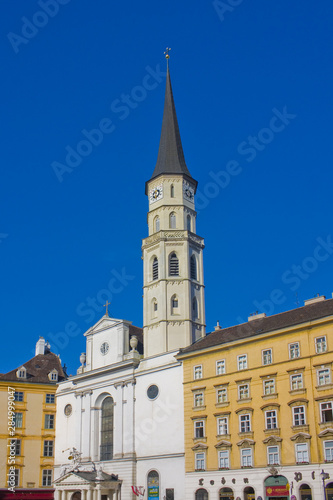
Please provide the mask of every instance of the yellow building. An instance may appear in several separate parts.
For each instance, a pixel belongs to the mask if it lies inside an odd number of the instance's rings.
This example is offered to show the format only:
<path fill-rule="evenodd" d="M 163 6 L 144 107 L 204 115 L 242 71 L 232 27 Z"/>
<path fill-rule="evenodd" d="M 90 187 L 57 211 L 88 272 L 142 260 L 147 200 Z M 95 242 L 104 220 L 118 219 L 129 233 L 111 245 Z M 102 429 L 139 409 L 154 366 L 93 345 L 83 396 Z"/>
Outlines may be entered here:
<path fill-rule="evenodd" d="M 42 337 L 36 345 L 36 355 L 23 365 L 14 370 L 0 376 L 0 407 L 2 416 L 0 422 L 0 499 L 38 500 L 46 500 L 53 499 L 53 491 L 52 487 L 54 458 L 55 422 L 56 409 L 55 396 L 58 382 L 66 378 L 59 357 L 49 350 L 49 346 Z"/>
<path fill-rule="evenodd" d="M 333 482 L 333 385 L 332 381 L 333 345 L 333 299 L 326 300 L 323 296 L 306 301 L 304 307 L 268 317 L 263 314 L 252 315 L 247 323 L 224 329 L 216 327 L 214 332 L 181 351 L 177 358 L 183 362 L 184 375 L 186 483 L 187 498 L 192 500 L 223 499 L 270 499 L 313 500 L 324 499 L 324 483 L 327 500 L 333 499 L 333 483 L 322 473 L 329 473 Z"/>

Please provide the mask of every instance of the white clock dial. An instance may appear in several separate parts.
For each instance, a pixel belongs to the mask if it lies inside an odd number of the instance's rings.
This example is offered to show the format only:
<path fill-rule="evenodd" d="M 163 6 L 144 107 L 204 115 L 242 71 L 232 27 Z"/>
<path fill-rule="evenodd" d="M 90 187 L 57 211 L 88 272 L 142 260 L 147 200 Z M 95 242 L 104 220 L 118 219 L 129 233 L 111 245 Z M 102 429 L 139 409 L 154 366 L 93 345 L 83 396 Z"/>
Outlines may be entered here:
<path fill-rule="evenodd" d="M 150 203 L 153 203 L 163 198 L 163 188 L 162 184 L 151 189 L 149 195 Z"/>
<path fill-rule="evenodd" d="M 109 349 L 109 344 L 107 342 L 103 342 L 100 347 L 100 351 L 102 354 L 103 355 L 107 354 L 107 353 Z"/>

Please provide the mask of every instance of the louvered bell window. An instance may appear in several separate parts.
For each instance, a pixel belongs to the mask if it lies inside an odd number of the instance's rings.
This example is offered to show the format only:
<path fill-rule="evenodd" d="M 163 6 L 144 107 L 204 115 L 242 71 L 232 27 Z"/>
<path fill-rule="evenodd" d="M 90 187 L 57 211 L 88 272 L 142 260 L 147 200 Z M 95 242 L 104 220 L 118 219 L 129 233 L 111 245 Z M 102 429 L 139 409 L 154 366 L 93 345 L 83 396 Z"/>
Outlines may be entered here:
<path fill-rule="evenodd" d="M 179 276 L 179 261 L 176 254 L 174 253 L 173 252 L 170 256 L 169 265 L 169 275 L 172 276 Z"/>

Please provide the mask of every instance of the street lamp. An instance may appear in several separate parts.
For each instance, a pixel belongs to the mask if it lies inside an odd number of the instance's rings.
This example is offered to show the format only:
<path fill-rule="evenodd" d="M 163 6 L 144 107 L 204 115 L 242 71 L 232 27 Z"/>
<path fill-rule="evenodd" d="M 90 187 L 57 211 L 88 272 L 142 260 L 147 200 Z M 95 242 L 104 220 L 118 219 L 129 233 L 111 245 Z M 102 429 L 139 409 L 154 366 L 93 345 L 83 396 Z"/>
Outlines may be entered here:
<path fill-rule="evenodd" d="M 323 468 L 322 471 L 320 474 L 321 477 L 323 482 L 324 496 L 324 500 L 327 500 L 326 490 L 325 481 L 329 479 L 330 477 L 330 475 L 328 473 L 324 472 Z"/>

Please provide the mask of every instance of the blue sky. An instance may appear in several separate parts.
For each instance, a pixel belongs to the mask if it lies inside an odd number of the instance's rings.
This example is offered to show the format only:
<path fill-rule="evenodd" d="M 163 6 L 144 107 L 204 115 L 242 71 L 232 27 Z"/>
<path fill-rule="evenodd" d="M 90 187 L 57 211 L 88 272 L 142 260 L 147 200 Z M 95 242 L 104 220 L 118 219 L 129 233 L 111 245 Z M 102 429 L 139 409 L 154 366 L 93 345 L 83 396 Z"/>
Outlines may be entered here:
<path fill-rule="evenodd" d="M 269 2 L 262 0 L 190 1 L 159 3 L 155 1 L 123 2 L 76 0 L 8 0 L 0 2 L 1 104 L 0 289 L 1 373 L 10 371 L 32 357 L 38 336 L 45 336 L 73 374 L 79 365 L 79 354 L 86 349 L 83 333 L 103 315 L 102 303 L 111 298 L 110 314 L 142 326 L 142 278 L 141 239 L 147 235 L 145 181 L 150 178 L 157 158 L 165 88 L 165 46 L 171 47 L 170 70 L 179 124 L 187 166 L 199 183 L 197 199 L 197 232 L 207 243 L 204 253 L 207 331 L 211 331 L 218 320 L 223 327 L 237 324 L 257 310 L 272 314 L 294 308 L 318 293 L 331 297 L 333 292 L 332 167 L 332 42 L 333 3 L 325 0 L 316 5 L 308 0 Z"/>

